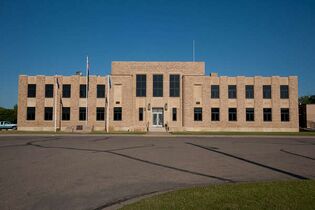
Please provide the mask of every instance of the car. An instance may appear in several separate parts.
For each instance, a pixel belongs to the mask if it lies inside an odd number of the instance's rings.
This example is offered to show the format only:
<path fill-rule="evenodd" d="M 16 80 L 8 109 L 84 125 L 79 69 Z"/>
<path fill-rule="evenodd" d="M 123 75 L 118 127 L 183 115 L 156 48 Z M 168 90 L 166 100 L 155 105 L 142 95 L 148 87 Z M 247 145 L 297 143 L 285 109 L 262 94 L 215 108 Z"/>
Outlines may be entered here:
<path fill-rule="evenodd" d="M 17 129 L 17 125 L 7 121 L 0 121 L 0 130 L 5 129 L 6 130 L 11 129 L 16 130 Z"/>

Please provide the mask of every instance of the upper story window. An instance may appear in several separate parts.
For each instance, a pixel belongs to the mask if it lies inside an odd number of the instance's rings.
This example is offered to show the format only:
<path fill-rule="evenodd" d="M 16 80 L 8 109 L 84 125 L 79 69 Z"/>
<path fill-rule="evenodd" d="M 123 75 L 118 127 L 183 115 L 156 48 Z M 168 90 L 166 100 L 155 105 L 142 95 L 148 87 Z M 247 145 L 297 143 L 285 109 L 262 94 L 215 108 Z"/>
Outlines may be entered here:
<path fill-rule="evenodd" d="M 136 74 L 136 96 L 139 97 L 146 97 L 146 75 L 142 74 L 138 74 L 137 76 Z"/>
<path fill-rule="evenodd" d="M 105 85 L 97 85 L 97 98 L 105 98 Z"/>
<path fill-rule="evenodd" d="M 220 96 L 220 90 L 219 85 L 211 85 L 211 98 L 219 98 Z"/>
<path fill-rule="evenodd" d="M 62 97 L 65 98 L 70 98 L 71 96 L 71 85 L 69 84 L 65 84 L 61 87 L 63 88 L 62 91 Z"/>
<path fill-rule="evenodd" d="M 253 99 L 254 97 L 254 86 L 252 85 L 246 85 L 245 87 L 246 95 L 246 99 Z"/>
<path fill-rule="evenodd" d="M 169 89 L 170 93 L 170 97 L 179 97 L 180 95 L 180 75 L 176 74 L 177 75 L 172 75 L 171 73 L 169 80 L 170 78 L 170 91 Z"/>
<path fill-rule="evenodd" d="M 236 85 L 228 85 L 228 98 L 233 99 L 237 98 L 237 90 Z"/>
<path fill-rule="evenodd" d="M 86 84 L 80 84 L 80 98 L 86 98 Z"/>
<path fill-rule="evenodd" d="M 54 85 L 52 84 L 46 84 L 45 87 L 45 97 L 48 98 L 52 98 L 53 96 L 53 91 Z"/>
<path fill-rule="evenodd" d="M 263 98 L 266 99 L 271 99 L 271 85 L 263 85 Z"/>
<path fill-rule="evenodd" d="M 280 85 L 280 98 L 283 99 L 288 99 L 289 97 L 289 89 L 288 85 Z"/>
<path fill-rule="evenodd" d="M 163 75 L 153 75 L 153 97 L 163 97 Z"/>
<path fill-rule="evenodd" d="M 36 84 L 28 84 L 28 95 L 26 95 L 30 98 L 35 98 L 36 96 Z"/>

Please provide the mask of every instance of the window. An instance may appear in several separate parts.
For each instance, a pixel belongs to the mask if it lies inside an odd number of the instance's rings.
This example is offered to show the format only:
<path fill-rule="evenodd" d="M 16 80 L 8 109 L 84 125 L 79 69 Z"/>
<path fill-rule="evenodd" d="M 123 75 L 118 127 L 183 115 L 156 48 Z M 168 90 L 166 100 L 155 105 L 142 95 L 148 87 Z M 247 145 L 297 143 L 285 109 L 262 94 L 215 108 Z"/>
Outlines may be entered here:
<path fill-rule="evenodd" d="M 232 99 L 237 98 L 237 92 L 236 85 L 228 85 L 228 98 Z"/>
<path fill-rule="evenodd" d="M 283 99 L 288 99 L 289 97 L 289 90 L 288 85 L 280 85 L 280 98 Z"/>
<path fill-rule="evenodd" d="M 114 121 L 121 121 L 122 119 L 122 108 L 120 107 L 114 107 Z"/>
<path fill-rule="evenodd" d="M 85 121 L 86 119 L 86 107 L 79 107 L 79 121 Z"/>
<path fill-rule="evenodd" d="M 290 121 L 289 110 L 289 108 L 281 108 L 281 121 L 284 122 Z"/>
<path fill-rule="evenodd" d="M 177 121 L 177 108 L 172 108 L 172 121 Z"/>
<path fill-rule="evenodd" d="M 271 99 L 271 85 L 264 85 L 263 88 L 263 98 L 266 99 Z"/>
<path fill-rule="evenodd" d="M 153 97 L 163 97 L 163 75 L 153 75 Z"/>
<path fill-rule="evenodd" d="M 36 96 L 36 84 L 28 84 L 28 97 L 31 98 L 35 98 Z"/>
<path fill-rule="evenodd" d="M 105 119 L 105 108 L 103 107 L 97 107 L 96 110 L 96 120 L 99 121 L 104 121 Z"/>
<path fill-rule="evenodd" d="M 202 121 L 202 108 L 194 108 L 194 121 Z"/>
<path fill-rule="evenodd" d="M 220 121 L 220 108 L 211 108 L 211 121 Z"/>
<path fill-rule="evenodd" d="M 143 121 L 143 112 L 144 112 L 143 108 L 139 108 L 139 121 Z"/>
<path fill-rule="evenodd" d="M 86 85 L 84 84 L 80 84 L 80 98 L 86 98 Z"/>
<path fill-rule="evenodd" d="M 49 121 L 53 120 L 53 107 L 45 107 L 44 112 L 44 120 Z"/>
<path fill-rule="evenodd" d="M 70 119 L 70 107 L 62 107 L 62 120 L 67 121 L 71 120 Z"/>
<path fill-rule="evenodd" d="M 69 84 L 64 84 L 63 86 L 62 93 L 62 97 L 65 98 L 70 98 L 71 96 L 71 85 Z"/>
<path fill-rule="evenodd" d="M 267 121 L 272 121 L 272 109 L 270 108 L 264 108 L 263 111 L 263 120 L 269 122 Z"/>
<path fill-rule="evenodd" d="M 229 108 L 229 121 L 237 121 L 237 109 L 235 108 Z"/>
<path fill-rule="evenodd" d="M 35 120 L 35 107 L 27 107 L 27 120 Z"/>
<path fill-rule="evenodd" d="M 254 86 L 252 85 L 247 85 L 245 86 L 246 94 L 246 99 L 253 99 L 254 97 Z"/>
<path fill-rule="evenodd" d="M 177 75 L 172 75 L 171 73 L 170 78 L 170 97 L 179 97 L 180 95 L 180 75 L 176 74 Z"/>
<path fill-rule="evenodd" d="M 254 108 L 246 108 L 246 121 L 254 121 Z"/>
<path fill-rule="evenodd" d="M 146 95 L 146 75 L 136 75 L 136 96 L 139 97 L 145 97 Z"/>
<path fill-rule="evenodd" d="M 97 85 L 97 98 L 105 98 L 105 85 Z"/>
<path fill-rule="evenodd" d="M 219 85 L 211 85 L 211 98 L 219 98 L 220 96 Z"/>
<path fill-rule="evenodd" d="M 54 85 L 52 84 L 46 84 L 45 87 L 45 97 L 48 98 L 52 98 L 53 96 L 53 89 Z"/>

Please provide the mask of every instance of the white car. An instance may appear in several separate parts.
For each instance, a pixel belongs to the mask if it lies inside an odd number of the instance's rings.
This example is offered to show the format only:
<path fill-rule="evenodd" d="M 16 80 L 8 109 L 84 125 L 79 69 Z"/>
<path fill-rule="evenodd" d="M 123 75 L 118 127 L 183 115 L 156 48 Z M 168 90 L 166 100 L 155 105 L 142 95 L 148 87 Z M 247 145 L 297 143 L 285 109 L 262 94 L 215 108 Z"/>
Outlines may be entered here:
<path fill-rule="evenodd" d="M 5 129 L 6 130 L 10 129 L 15 130 L 17 129 L 17 125 L 15 124 L 13 124 L 7 121 L 0 121 L 0 130 Z"/>

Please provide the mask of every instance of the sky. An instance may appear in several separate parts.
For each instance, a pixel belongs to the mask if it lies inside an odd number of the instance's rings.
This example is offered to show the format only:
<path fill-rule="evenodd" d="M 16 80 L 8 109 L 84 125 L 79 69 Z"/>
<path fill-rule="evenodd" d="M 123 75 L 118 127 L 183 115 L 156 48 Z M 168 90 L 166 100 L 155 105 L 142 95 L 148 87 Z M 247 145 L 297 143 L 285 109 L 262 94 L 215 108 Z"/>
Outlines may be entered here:
<path fill-rule="evenodd" d="M 206 62 L 206 73 L 215 72 L 222 76 L 235 76 L 239 75 L 248 76 L 268 76 L 277 75 L 282 76 L 297 75 L 299 79 L 299 95 L 315 95 L 315 1 L 292 0 L 220 0 L 216 1 L 206 0 L 177 1 L 145 0 L 95 0 L 91 1 L 85 0 L 50 0 L 30 1 L 0 0 L 0 106 L 9 108 L 14 106 L 17 102 L 18 88 L 18 76 L 22 74 L 31 75 L 72 75 L 77 71 L 85 71 L 85 57 L 89 55 L 90 65 L 90 73 L 94 75 L 105 75 L 111 72 L 111 61 L 192 61 L 192 40 L 195 40 L 195 60 Z"/>

